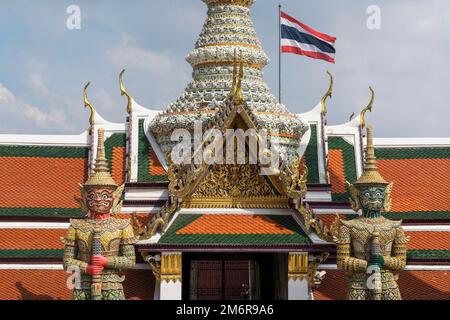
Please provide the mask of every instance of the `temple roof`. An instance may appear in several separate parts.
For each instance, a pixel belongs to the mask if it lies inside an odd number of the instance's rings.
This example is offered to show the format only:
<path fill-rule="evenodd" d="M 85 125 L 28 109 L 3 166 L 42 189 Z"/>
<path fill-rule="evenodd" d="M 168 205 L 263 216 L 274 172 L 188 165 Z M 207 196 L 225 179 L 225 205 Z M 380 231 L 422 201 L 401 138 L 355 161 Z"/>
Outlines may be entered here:
<path fill-rule="evenodd" d="M 76 196 L 79 196 L 78 183 L 82 183 L 86 180 L 88 164 L 88 147 L 16 145 L 0 145 L 0 179 L 3 184 L 3 190 L 0 196 L 0 216 L 31 216 L 35 215 L 46 216 L 77 216 L 81 214 Z"/>
<path fill-rule="evenodd" d="M 391 212 L 386 213 L 386 216 L 395 219 L 450 219 L 450 169 L 450 147 L 398 147 L 384 148 L 380 147 L 376 148 L 376 155 L 378 159 L 378 164 L 380 172 L 386 180 L 394 182 L 394 187 L 392 197 L 392 205 Z"/>
<path fill-rule="evenodd" d="M 171 225 L 158 242 L 158 244 L 180 244 L 184 245 L 195 244 L 225 246 L 230 245 L 237 246 L 255 245 L 262 246 L 278 246 L 288 244 L 299 244 L 304 245 L 311 244 L 311 241 L 292 217 L 288 215 L 226 214 L 180 214 Z"/>

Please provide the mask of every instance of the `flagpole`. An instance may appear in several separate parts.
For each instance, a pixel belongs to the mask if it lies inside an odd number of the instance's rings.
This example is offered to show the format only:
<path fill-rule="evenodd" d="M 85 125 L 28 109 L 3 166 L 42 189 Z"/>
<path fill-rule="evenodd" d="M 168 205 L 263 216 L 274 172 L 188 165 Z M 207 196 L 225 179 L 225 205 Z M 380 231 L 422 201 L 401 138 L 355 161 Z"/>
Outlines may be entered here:
<path fill-rule="evenodd" d="M 279 52 L 279 100 L 280 104 L 282 100 L 281 85 L 281 70 L 282 64 L 281 60 L 282 56 L 281 41 L 281 18 L 282 6 L 280 2 L 279 5 L 279 17 L 278 21 L 279 25 L 279 44 L 278 48 Z"/>

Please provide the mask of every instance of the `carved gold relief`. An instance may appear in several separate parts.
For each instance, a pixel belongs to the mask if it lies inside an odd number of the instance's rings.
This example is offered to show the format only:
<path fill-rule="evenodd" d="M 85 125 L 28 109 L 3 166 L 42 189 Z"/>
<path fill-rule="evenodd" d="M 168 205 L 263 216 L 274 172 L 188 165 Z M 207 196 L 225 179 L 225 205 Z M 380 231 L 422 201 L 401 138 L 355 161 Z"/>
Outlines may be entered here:
<path fill-rule="evenodd" d="M 295 280 L 293 281 L 307 279 L 308 275 L 308 254 L 307 252 L 303 252 L 301 253 L 290 253 L 289 255 L 288 266 L 288 279 L 291 280 Z"/>
<path fill-rule="evenodd" d="M 161 280 L 168 282 L 172 281 L 174 282 L 181 281 L 182 277 L 182 257 L 181 253 L 170 253 L 168 254 L 163 254 L 161 258 Z"/>
<path fill-rule="evenodd" d="M 304 166 L 302 174 L 300 174 L 300 170 L 301 162 L 299 156 L 295 157 L 290 165 L 283 165 L 280 171 L 280 179 L 282 182 L 284 192 L 288 198 L 293 199 L 298 199 L 302 198 L 306 195 L 307 189 L 307 182 L 308 170 L 306 166 Z"/>
<path fill-rule="evenodd" d="M 232 198 L 243 197 L 250 197 L 275 195 L 275 192 L 264 178 L 260 174 L 257 165 L 244 164 L 246 165 L 215 165 L 210 173 L 204 181 L 199 186 L 192 196 L 193 197 L 228 197 Z"/>

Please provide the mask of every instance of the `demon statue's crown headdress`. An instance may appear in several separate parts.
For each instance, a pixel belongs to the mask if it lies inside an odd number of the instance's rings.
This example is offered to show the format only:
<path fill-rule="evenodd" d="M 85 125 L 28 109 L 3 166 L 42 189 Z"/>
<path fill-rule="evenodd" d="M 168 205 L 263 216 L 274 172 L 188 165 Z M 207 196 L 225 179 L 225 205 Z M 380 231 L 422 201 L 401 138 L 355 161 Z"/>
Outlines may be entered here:
<path fill-rule="evenodd" d="M 110 188 L 114 189 L 115 200 L 112 208 L 111 213 L 116 213 L 120 212 L 122 204 L 121 198 L 124 188 L 124 184 L 120 186 L 115 182 L 111 175 L 109 171 L 108 163 L 105 155 L 104 136 L 104 129 L 98 129 L 98 140 L 97 151 L 94 169 L 93 170 L 85 183 L 79 185 L 82 197 L 80 201 L 81 208 L 84 213 L 88 211 L 86 203 L 86 193 L 87 189 L 98 188 Z"/>
<path fill-rule="evenodd" d="M 384 207 L 386 211 L 389 211 L 391 206 L 391 195 L 393 184 L 386 181 L 381 175 L 378 170 L 376 161 L 375 150 L 373 142 L 373 127 L 368 125 L 367 130 L 367 145 L 365 154 L 365 158 L 364 171 L 360 178 L 353 184 L 346 182 L 351 196 L 350 202 L 354 211 L 358 211 L 360 208 L 358 197 L 360 189 L 368 187 L 385 187 L 385 198 Z"/>

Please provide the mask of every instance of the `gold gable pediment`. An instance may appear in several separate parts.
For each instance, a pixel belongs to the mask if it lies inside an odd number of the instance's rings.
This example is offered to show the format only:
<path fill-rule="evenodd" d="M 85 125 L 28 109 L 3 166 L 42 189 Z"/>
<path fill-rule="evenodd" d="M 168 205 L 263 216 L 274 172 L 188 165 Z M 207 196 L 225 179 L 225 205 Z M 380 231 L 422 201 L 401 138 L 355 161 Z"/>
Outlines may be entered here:
<path fill-rule="evenodd" d="M 202 182 L 198 186 L 191 196 L 183 202 L 183 206 L 187 207 L 232 208 L 288 208 L 288 199 L 280 195 L 274 187 L 260 174 L 258 165 L 254 164 L 218 164 L 212 166 L 210 171 Z"/>

